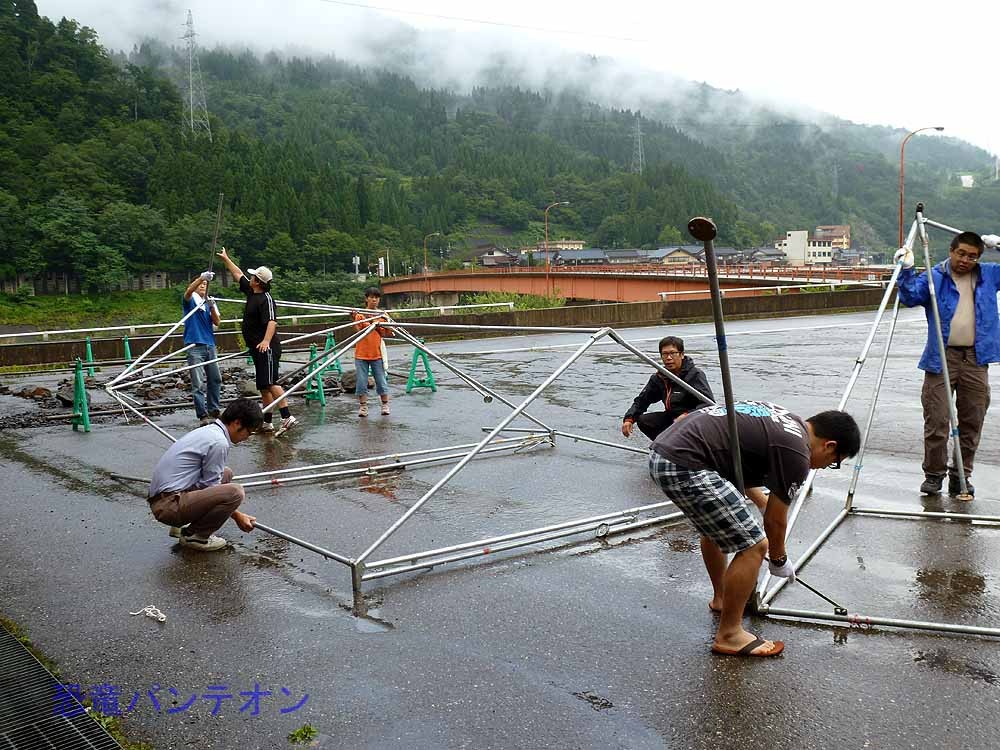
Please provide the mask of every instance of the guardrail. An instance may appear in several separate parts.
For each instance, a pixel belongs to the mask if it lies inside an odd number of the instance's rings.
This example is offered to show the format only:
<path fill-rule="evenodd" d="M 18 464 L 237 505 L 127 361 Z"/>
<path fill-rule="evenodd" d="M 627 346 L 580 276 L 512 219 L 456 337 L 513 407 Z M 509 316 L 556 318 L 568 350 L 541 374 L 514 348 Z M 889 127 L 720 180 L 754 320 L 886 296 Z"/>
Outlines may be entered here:
<path fill-rule="evenodd" d="M 788 290 L 793 290 L 797 293 L 801 293 L 805 289 L 820 291 L 827 287 L 829 291 L 836 291 L 838 287 L 847 285 L 853 287 L 877 287 L 884 288 L 888 282 L 883 280 L 872 282 L 846 282 L 838 283 L 834 282 L 818 284 L 805 284 L 753 287 L 748 287 L 720 289 L 720 293 L 723 298 L 728 295 L 743 296 L 756 296 L 759 292 L 774 291 L 779 295 Z M 658 292 L 661 301 L 666 301 L 668 297 L 673 296 L 706 295 L 710 294 L 709 290 L 690 290 Z"/>

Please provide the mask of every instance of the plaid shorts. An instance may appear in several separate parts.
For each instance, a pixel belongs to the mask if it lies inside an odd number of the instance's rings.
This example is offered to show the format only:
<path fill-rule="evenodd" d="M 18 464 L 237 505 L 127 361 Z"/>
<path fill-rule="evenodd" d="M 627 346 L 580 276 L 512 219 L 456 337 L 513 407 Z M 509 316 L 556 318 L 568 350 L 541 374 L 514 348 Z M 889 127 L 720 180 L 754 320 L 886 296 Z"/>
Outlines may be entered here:
<path fill-rule="evenodd" d="M 702 535 L 709 538 L 725 553 L 735 553 L 748 549 L 765 539 L 763 528 L 752 511 L 748 502 L 734 485 L 712 470 L 690 470 L 675 464 L 654 451 L 650 451 L 649 466 L 650 476 L 657 481 L 664 493 L 693 524 Z"/>

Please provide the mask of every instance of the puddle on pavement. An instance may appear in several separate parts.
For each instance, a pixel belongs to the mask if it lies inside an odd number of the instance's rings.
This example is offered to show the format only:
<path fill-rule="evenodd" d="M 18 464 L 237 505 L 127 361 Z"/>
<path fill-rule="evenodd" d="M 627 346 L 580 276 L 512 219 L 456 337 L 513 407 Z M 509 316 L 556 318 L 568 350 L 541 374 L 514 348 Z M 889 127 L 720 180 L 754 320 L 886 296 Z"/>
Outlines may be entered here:
<path fill-rule="evenodd" d="M 1000 684 L 1000 676 L 987 665 L 982 662 L 966 660 L 952 655 L 945 648 L 933 650 L 913 650 L 913 661 L 935 670 L 983 681 L 990 685 Z"/>
<path fill-rule="evenodd" d="M 995 599 L 989 595 L 986 578 L 981 574 L 964 569 L 921 568 L 916 571 L 915 582 L 912 587 L 918 599 L 934 605 L 938 608 L 960 615 L 968 613 L 985 614 L 998 614 Z"/>

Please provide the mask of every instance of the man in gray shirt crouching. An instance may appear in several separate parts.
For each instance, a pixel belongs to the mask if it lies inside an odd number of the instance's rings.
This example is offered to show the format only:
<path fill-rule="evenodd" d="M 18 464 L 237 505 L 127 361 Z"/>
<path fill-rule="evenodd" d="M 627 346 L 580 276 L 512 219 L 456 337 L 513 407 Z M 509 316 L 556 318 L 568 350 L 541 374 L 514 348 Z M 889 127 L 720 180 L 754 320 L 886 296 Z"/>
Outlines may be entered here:
<path fill-rule="evenodd" d="M 252 532 L 256 519 L 237 510 L 245 496 L 243 486 L 231 483 L 233 471 L 225 465 L 231 446 L 246 440 L 257 431 L 263 421 L 262 409 L 256 401 L 240 399 L 230 404 L 218 419 L 188 433 L 173 444 L 157 463 L 150 484 L 148 500 L 153 515 L 160 522 L 171 526 L 171 536 L 178 537 L 181 545 L 204 551 L 212 551 L 225 548 L 227 541 L 213 534 L 231 517 L 243 532 Z"/>

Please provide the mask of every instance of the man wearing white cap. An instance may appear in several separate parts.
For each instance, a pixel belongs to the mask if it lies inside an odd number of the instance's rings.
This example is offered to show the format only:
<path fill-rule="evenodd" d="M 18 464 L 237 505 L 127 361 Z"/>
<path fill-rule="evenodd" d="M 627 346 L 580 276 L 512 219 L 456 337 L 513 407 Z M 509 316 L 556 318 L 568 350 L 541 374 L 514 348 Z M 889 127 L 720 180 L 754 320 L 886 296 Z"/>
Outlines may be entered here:
<path fill-rule="evenodd" d="M 275 432 L 276 438 L 298 422 L 291 414 L 281 386 L 277 384 L 281 351 L 280 340 L 276 334 L 277 327 L 275 305 L 269 292 L 273 278 L 271 270 L 264 266 L 248 270 L 246 274 L 233 262 L 223 246 L 218 254 L 247 298 L 241 329 L 255 367 L 256 384 L 261 394 L 262 403 L 265 408 L 275 400 L 279 400 L 278 406 L 283 420 L 276 432 L 273 423 L 273 411 L 265 411 L 261 432 Z"/>

